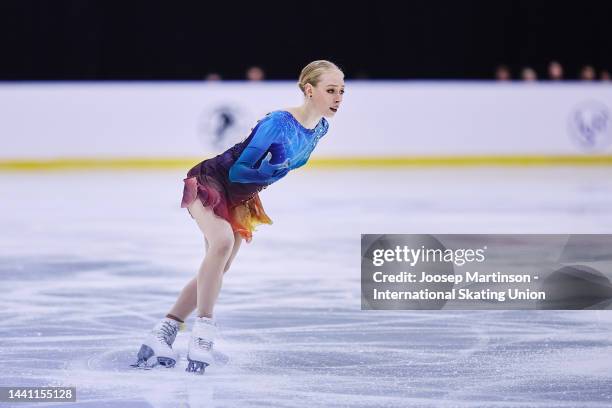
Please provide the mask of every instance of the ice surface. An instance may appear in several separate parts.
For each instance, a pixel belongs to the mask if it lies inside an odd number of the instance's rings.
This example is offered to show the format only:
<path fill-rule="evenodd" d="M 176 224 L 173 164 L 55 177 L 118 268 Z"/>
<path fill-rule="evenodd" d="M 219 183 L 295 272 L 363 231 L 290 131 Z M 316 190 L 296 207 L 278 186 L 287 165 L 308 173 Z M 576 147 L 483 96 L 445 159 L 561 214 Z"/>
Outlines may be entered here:
<path fill-rule="evenodd" d="M 274 226 L 260 226 L 251 244 L 244 244 L 225 280 L 216 313 L 224 338 L 217 346 L 231 358 L 230 363 L 211 368 L 202 378 L 184 372 L 188 332 L 179 333 L 176 346 L 183 356 L 176 369 L 134 370 L 129 368 L 147 331 L 166 313 L 184 284 L 195 274 L 204 253 L 204 242 L 193 220 L 180 205 L 183 171 L 14 173 L 0 173 L 0 226 L 0 352 L 3 386 L 65 385 L 77 387 L 78 402 L 56 406 L 213 407 L 608 407 L 612 405 L 612 313 L 608 311 L 360 311 L 360 233 L 612 233 L 612 171 L 605 167 L 581 168 L 344 170 L 328 171 L 308 169 L 295 171 L 260 195 Z"/>

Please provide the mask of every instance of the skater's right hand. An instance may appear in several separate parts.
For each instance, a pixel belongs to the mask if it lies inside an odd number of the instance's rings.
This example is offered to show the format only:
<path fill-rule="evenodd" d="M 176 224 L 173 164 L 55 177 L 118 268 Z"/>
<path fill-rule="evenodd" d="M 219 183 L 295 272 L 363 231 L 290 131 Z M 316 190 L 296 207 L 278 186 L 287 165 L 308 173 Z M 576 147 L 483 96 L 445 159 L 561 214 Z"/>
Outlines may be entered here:
<path fill-rule="evenodd" d="M 271 164 L 270 161 L 272 157 L 272 153 L 269 151 L 262 161 L 258 170 L 261 174 L 267 177 L 280 177 L 285 175 L 289 170 L 289 159 L 286 159 L 283 163 L 275 164 Z"/>

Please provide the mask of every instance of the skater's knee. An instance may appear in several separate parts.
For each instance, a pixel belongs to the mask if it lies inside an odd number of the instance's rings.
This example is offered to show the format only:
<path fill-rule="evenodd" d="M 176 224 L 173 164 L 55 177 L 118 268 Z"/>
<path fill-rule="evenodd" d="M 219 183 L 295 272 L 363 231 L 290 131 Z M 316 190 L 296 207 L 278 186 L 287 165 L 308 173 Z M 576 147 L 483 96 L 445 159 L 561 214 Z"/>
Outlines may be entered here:
<path fill-rule="evenodd" d="M 226 273 L 229 269 L 241 245 L 242 239 L 241 235 L 237 232 L 235 232 L 234 235 L 234 244 L 232 249 L 232 253 L 228 260 L 227 261 L 223 271 L 223 273 Z"/>
<path fill-rule="evenodd" d="M 209 240 L 209 246 L 208 251 L 216 255 L 220 255 L 228 258 L 232 251 L 234 244 L 234 237 L 230 235 L 225 236 L 221 236 L 214 239 Z"/>

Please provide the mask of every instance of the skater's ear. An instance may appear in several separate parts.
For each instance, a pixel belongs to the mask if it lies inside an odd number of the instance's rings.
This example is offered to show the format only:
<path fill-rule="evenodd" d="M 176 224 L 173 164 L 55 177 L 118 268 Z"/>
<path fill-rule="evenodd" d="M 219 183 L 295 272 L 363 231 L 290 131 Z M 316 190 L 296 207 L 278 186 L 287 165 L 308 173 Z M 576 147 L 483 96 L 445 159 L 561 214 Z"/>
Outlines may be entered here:
<path fill-rule="evenodd" d="M 304 86 L 304 91 L 303 91 L 305 96 L 308 97 L 313 91 L 314 86 L 310 83 L 306 83 Z"/>

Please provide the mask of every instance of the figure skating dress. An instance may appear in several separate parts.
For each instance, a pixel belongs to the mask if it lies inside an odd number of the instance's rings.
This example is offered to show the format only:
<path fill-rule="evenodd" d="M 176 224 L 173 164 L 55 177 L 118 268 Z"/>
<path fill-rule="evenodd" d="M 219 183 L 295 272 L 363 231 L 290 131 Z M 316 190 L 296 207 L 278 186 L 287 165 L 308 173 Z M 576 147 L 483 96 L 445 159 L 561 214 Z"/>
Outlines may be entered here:
<path fill-rule="evenodd" d="M 290 171 L 305 165 L 318 142 L 327 132 L 329 125 L 326 119 L 322 118 L 314 129 L 306 129 L 290 112 L 279 110 L 270 113 L 260 120 L 246 139 L 236 144 L 224 152 L 212 158 L 202 161 L 189 170 L 185 179 L 181 207 L 186 208 L 196 199 L 200 199 L 203 205 L 211 208 L 216 215 L 228 221 L 234 231 L 240 234 L 247 242 L 251 241 L 253 232 L 259 224 L 272 224 L 272 221 L 265 212 L 258 193 L 263 189 L 282 178 Z"/>

